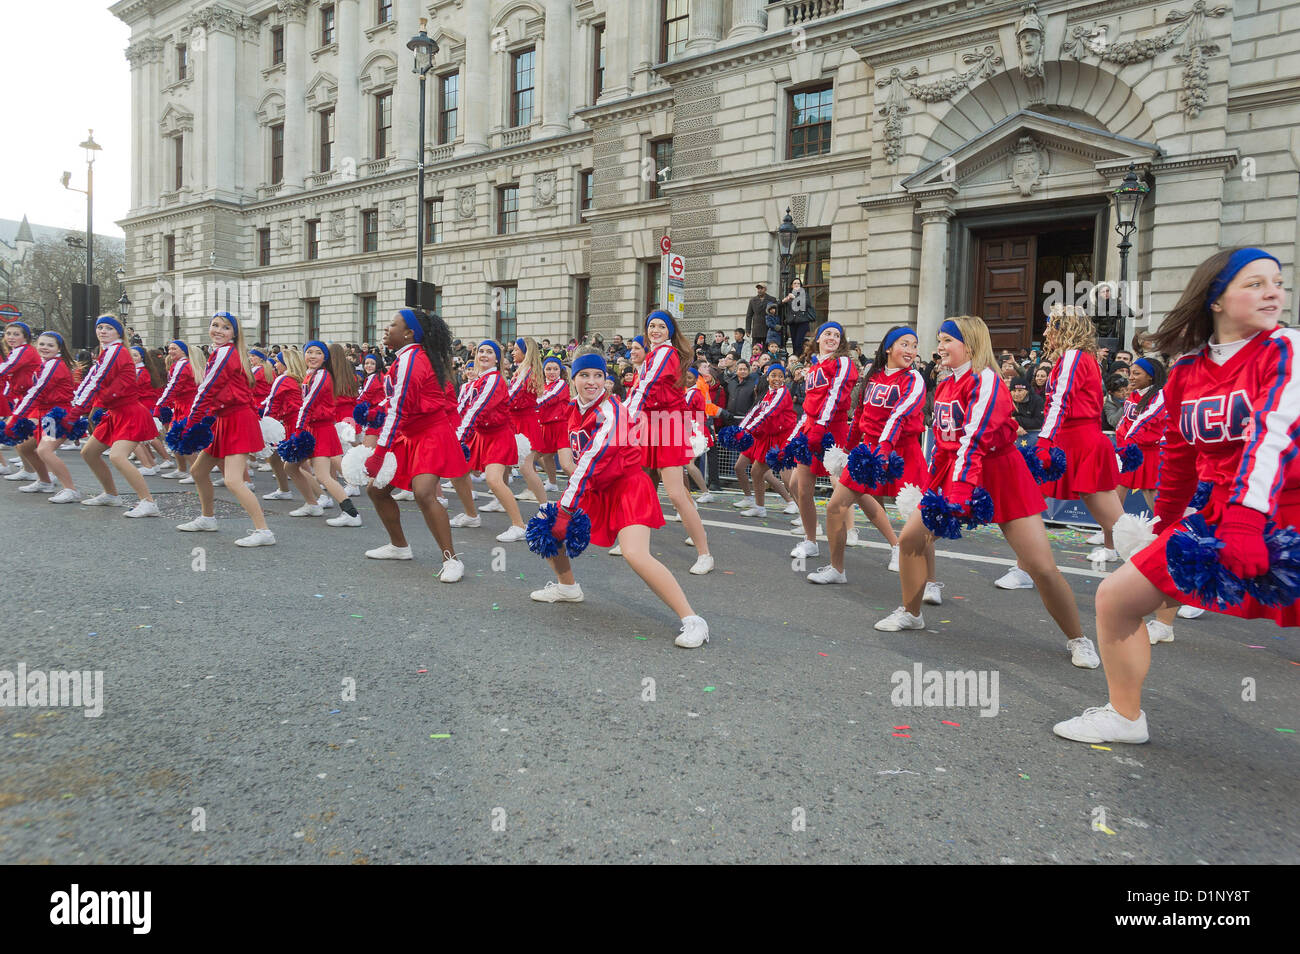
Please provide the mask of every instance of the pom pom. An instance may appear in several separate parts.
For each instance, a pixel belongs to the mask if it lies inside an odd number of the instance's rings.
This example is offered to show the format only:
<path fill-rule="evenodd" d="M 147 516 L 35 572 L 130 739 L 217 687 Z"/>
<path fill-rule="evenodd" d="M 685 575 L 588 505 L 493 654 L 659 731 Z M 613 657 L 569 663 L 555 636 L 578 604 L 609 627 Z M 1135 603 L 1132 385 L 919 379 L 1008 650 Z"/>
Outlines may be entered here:
<path fill-rule="evenodd" d="M 352 414 L 356 427 L 360 428 L 365 426 L 368 415 L 371 407 L 369 402 L 358 402 L 354 407 Z"/>
<path fill-rule="evenodd" d="M 1021 446 L 1020 451 L 1033 479 L 1038 484 L 1053 482 L 1064 476 L 1067 462 L 1065 452 L 1059 448 L 1052 448 L 1049 453 L 1050 465 L 1045 468 L 1035 447 Z"/>
<path fill-rule="evenodd" d="M 927 490 L 922 496 L 919 503 L 923 523 L 928 530 L 937 537 L 956 540 L 961 538 L 961 508 L 948 502 L 941 494 L 933 490 Z"/>
<path fill-rule="evenodd" d="M 551 533 L 559 512 L 557 504 L 551 503 L 541 508 L 526 526 L 526 540 L 530 550 L 547 560 L 559 554 L 559 543 Z M 566 554 L 574 559 L 586 549 L 590 542 L 591 520 L 583 510 L 579 509 L 572 513 L 564 539 Z"/>
<path fill-rule="evenodd" d="M 198 453 L 211 445 L 214 438 L 211 428 L 215 421 L 214 417 L 206 416 L 199 422 L 186 429 L 174 449 L 177 454 L 184 456 Z"/>
<path fill-rule="evenodd" d="M 799 434 L 788 442 L 782 451 L 782 457 L 787 467 L 792 467 L 798 464 L 811 465 L 812 455 L 806 434 Z"/>
<path fill-rule="evenodd" d="M 315 438 L 309 431 L 304 430 L 280 442 L 275 450 L 285 462 L 293 463 L 311 459 L 315 448 Z"/>
<path fill-rule="evenodd" d="M 825 453 L 835 445 L 835 439 L 833 434 L 828 431 L 824 434 L 818 446 L 810 448 L 811 452 L 821 461 L 824 457 Z"/>
<path fill-rule="evenodd" d="M 174 412 L 172 407 L 164 406 L 157 409 L 156 418 L 164 425 L 169 425 L 173 418 Z"/>
<path fill-rule="evenodd" d="M 859 484 L 873 488 L 900 479 L 906 464 L 901 456 L 891 451 L 887 459 L 883 458 L 877 449 L 861 444 L 848 455 L 848 465 L 851 478 Z"/>
<path fill-rule="evenodd" d="M 18 441 L 12 436 L 11 436 L 3 420 L 0 418 L 0 446 L 14 446 Z"/>
<path fill-rule="evenodd" d="M 1192 509 L 1199 510 L 1205 507 L 1208 503 L 1214 486 L 1211 481 L 1199 481 L 1196 490 L 1189 504 Z"/>
<path fill-rule="evenodd" d="M 705 453 L 708 449 L 708 437 L 698 429 L 698 426 L 693 424 L 693 430 L 690 436 L 689 441 L 693 458 Z"/>
<path fill-rule="evenodd" d="M 782 453 L 780 449 L 774 447 L 767 451 L 764 458 L 764 462 L 771 470 L 778 471 L 785 469 Z"/>
<path fill-rule="evenodd" d="M 345 445 L 350 445 L 356 440 L 356 430 L 352 422 L 347 420 L 336 422 L 335 427 L 336 432 L 341 442 Z"/>
<path fill-rule="evenodd" d="M 1282 606 L 1291 604 L 1300 598 L 1300 535 L 1293 527 L 1277 528 L 1270 524 L 1265 533 L 1265 543 L 1269 553 L 1270 562 L 1269 569 L 1264 575 L 1245 581 L 1246 591 L 1260 603 L 1267 606 Z"/>
<path fill-rule="evenodd" d="M 1060 448 L 1054 448 L 1049 452 L 1050 464 L 1045 470 L 1046 480 L 1050 482 L 1059 480 L 1066 474 L 1067 460 L 1065 452 Z"/>
<path fill-rule="evenodd" d="M 20 443 L 25 441 L 33 435 L 36 431 L 36 422 L 28 418 L 19 418 L 11 423 L 9 430 L 9 434 L 14 438 L 14 443 Z"/>
<path fill-rule="evenodd" d="M 972 493 L 968 517 L 963 520 L 964 526 L 968 529 L 973 529 L 992 521 L 994 516 L 994 506 L 990 495 L 983 487 L 976 487 Z"/>
<path fill-rule="evenodd" d="M 370 415 L 368 426 L 375 428 L 382 428 L 386 420 L 386 411 L 380 407 Z"/>
<path fill-rule="evenodd" d="M 732 425 L 721 429 L 718 435 L 719 443 L 725 448 L 741 452 L 750 448 L 754 442 L 753 436 L 746 431 L 737 426 Z"/>
<path fill-rule="evenodd" d="M 466 461 L 470 460 L 472 455 L 470 447 L 466 443 L 462 442 L 460 446 L 464 457 Z"/>
<path fill-rule="evenodd" d="M 1181 592 L 1193 594 L 1205 605 L 1224 607 L 1239 605 L 1245 592 L 1244 584 L 1222 566 L 1219 560 L 1219 551 L 1223 545 L 1203 518 L 1197 513 L 1184 519 L 1179 529 L 1169 536 L 1166 545 L 1166 559 L 1171 579 Z"/>
<path fill-rule="evenodd" d="M 1155 518 L 1147 514 L 1136 516 L 1125 512 L 1118 519 L 1112 529 L 1114 547 L 1122 560 L 1129 561 L 1131 557 L 1154 541 L 1157 536 L 1153 529 L 1156 522 Z"/>
<path fill-rule="evenodd" d="M 515 440 L 518 456 L 518 460 L 519 466 L 523 466 L 527 457 L 531 452 L 531 443 L 527 436 L 518 432 L 515 436 Z"/>
<path fill-rule="evenodd" d="M 375 478 L 374 485 L 377 489 L 383 489 L 389 485 L 396 473 L 398 465 L 397 459 L 393 453 L 390 451 L 385 453 L 385 457 Z"/>
<path fill-rule="evenodd" d="M 362 487 L 366 486 L 370 479 L 365 469 L 366 462 L 374 449 L 363 445 L 358 445 L 346 451 L 341 460 L 340 469 L 345 480 L 353 486 Z"/>
<path fill-rule="evenodd" d="M 266 444 L 273 448 L 286 438 L 284 424 L 274 417 L 266 416 L 261 419 L 260 424 L 261 432 Z"/>
<path fill-rule="evenodd" d="M 104 408 L 94 408 L 89 415 L 90 425 L 93 427 L 98 427 L 106 412 Z"/>
<path fill-rule="evenodd" d="M 67 429 L 67 439 L 75 441 L 78 441 L 86 437 L 89 432 L 89 422 L 85 419 L 80 419 Z"/>
<path fill-rule="evenodd" d="M 905 484 L 898 492 L 895 501 L 904 522 L 909 519 L 911 515 L 917 508 L 922 498 L 922 493 L 919 487 L 913 484 Z"/>
<path fill-rule="evenodd" d="M 823 460 L 823 464 L 828 473 L 833 477 L 838 477 L 841 472 L 847 464 L 849 457 L 842 449 L 836 446 L 832 446 L 824 453 Z"/>
<path fill-rule="evenodd" d="M 66 439 L 69 434 L 69 429 L 66 424 L 67 411 L 62 407 L 55 406 L 41 419 L 41 426 L 44 434 L 52 439 Z"/>
<path fill-rule="evenodd" d="M 1143 463 L 1143 452 L 1137 444 L 1129 444 L 1120 448 L 1117 453 L 1117 462 L 1121 473 L 1127 473 L 1138 469 Z"/>

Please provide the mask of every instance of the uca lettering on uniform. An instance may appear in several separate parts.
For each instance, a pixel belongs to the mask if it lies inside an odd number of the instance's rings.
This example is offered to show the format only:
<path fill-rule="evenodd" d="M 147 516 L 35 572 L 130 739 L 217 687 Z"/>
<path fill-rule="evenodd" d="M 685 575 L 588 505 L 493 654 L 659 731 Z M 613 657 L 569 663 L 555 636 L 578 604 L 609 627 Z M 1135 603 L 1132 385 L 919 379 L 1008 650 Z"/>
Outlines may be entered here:
<path fill-rule="evenodd" d="M 911 673 L 905 670 L 895 671 L 891 676 L 891 701 L 895 707 L 929 707 L 946 708 L 979 707 L 981 717 L 997 716 L 999 709 L 999 671 L 924 671 L 921 663 L 915 663 Z"/>

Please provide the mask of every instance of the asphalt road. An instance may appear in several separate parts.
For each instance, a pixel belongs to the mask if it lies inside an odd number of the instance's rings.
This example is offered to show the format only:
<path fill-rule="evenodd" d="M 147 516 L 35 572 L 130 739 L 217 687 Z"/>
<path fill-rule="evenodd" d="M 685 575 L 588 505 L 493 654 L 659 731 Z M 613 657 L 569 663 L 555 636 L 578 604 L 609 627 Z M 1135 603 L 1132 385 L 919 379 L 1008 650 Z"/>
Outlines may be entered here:
<path fill-rule="evenodd" d="M 0 708 L 0 861 L 28 863 L 213 862 L 541 862 L 1268 863 L 1300 861 L 1298 734 L 1300 727 L 1300 648 L 1294 631 L 1210 615 L 1177 623 L 1176 641 L 1156 647 L 1146 697 L 1151 743 L 1100 749 L 1056 739 L 1050 725 L 1106 700 L 1104 673 L 1076 669 L 1034 592 L 994 589 L 1011 553 L 995 530 L 970 533 L 938 559 L 946 604 L 925 610 L 928 631 L 884 634 L 870 626 L 900 600 L 884 546 L 848 551 L 849 586 L 813 586 L 791 568 L 788 517 L 746 521 L 725 501 L 703 507 L 718 568 L 706 578 L 686 575 L 695 554 L 674 522 L 655 534 L 655 548 L 710 624 L 713 642 L 695 651 L 674 648 L 677 622 L 621 560 L 593 547 L 575 562 L 586 603 L 535 605 L 527 594 L 552 577 L 523 544 L 506 545 L 494 571 L 492 549 L 505 515 L 485 515 L 484 528 L 455 533 L 468 572 L 458 585 L 438 584 L 433 544 L 411 503 L 402 514 L 418 558 L 409 564 L 366 561 L 362 552 L 387 539 L 364 499 L 365 527 L 347 530 L 285 516 L 296 502 L 266 504 L 278 546 L 244 551 L 232 545 L 250 523 L 225 496 L 220 534 L 179 534 L 172 527 L 197 511 L 197 499 L 171 481 L 151 480 L 166 517 L 126 521 L 117 510 L 54 505 L 0 481 L 0 533 L 8 568 L 0 669 L 103 671 L 103 715 L 87 719 L 79 708 Z M 923 668 L 997 674 L 997 714 L 985 718 L 977 707 L 893 706 L 891 674 Z M 1096 583 L 1080 533 L 1054 531 L 1053 548 L 1076 594 L 1089 636 Z"/>

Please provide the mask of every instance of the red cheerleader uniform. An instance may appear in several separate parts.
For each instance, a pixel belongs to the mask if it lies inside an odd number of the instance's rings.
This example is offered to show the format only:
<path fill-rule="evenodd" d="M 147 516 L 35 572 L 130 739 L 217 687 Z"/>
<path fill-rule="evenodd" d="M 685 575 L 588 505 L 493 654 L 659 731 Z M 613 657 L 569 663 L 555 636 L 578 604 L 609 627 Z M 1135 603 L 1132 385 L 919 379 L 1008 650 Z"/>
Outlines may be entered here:
<path fill-rule="evenodd" d="M 161 408 L 168 407 L 172 410 L 173 420 L 184 419 L 189 416 L 191 405 L 198 386 L 188 356 L 178 360 L 172 365 L 166 385 L 152 410 L 155 417 Z"/>
<path fill-rule="evenodd" d="M 953 483 L 962 482 L 984 488 L 990 495 L 994 508 L 993 522 L 999 524 L 1041 513 L 1045 508 L 1045 501 L 1015 443 L 1017 424 L 1013 414 L 1014 406 L 1004 382 L 991 367 L 974 374 L 968 362 L 939 384 L 935 395 L 933 426 L 935 448 L 927 487 L 949 496 L 947 488 Z"/>
<path fill-rule="evenodd" d="M 94 406 L 103 407 L 106 412 L 98 427 L 93 431 L 93 438 L 107 447 L 124 440 L 134 442 L 153 440 L 159 433 L 149 410 L 145 409 L 138 399 L 139 391 L 133 363 L 128 351 L 119 341 L 103 349 L 75 392 L 69 418 L 74 421 L 86 412 L 87 408 Z"/>
<path fill-rule="evenodd" d="M 1156 490 L 1161 447 L 1167 422 L 1163 391 L 1157 392 L 1146 407 L 1139 413 L 1137 407 L 1145 392 L 1130 394 L 1124 405 L 1123 416 L 1116 431 L 1117 446 L 1137 445 L 1143 453 L 1142 464 L 1135 470 L 1120 473 L 1118 482 L 1121 486 L 1135 490 Z"/>
<path fill-rule="evenodd" d="M 267 380 L 265 370 L 263 365 L 259 365 L 253 369 L 253 374 L 254 382 L 252 388 L 254 402 L 256 406 L 261 406 L 268 396 L 271 389 L 271 382 Z"/>
<path fill-rule="evenodd" d="M 146 410 L 152 417 L 160 392 L 155 390 L 152 384 L 150 372 L 146 365 L 142 364 L 135 367 L 139 401 Z"/>
<path fill-rule="evenodd" d="M 302 403 L 294 428 L 294 434 L 306 430 L 311 433 L 316 442 L 311 458 L 341 456 L 343 452 L 341 442 L 334 425 L 338 419 L 335 409 L 335 399 L 331 374 L 325 367 L 309 372 L 302 385 Z"/>
<path fill-rule="evenodd" d="M 1300 626 L 1300 603 L 1279 607 L 1265 606 L 1247 594 L 1238 606 L 1222 608 L 1200 601 L 1196 595 L 1179 591 L 1168 574 L 1166 546 L 1169 537 L 1179 527 L 1198 480 L 1212 482 L 1210 502 L 1199 512 L 1211 527 L 1219 525 L 1229 505 L 1241 505 L 1268 515 L 1280 527 L 1300 527 L 1300 457 L 1297 453 L 1296 428 L 1300 418 L 1300 332 L 1284 328 L 1256 334 L 1222 364 L 1214 362 L 1209 345 L 1180 359 L 1171 367 L 1164 394 L 1168 415 L 1155 508 L 1160 536 L 1131 559 L 1134 565 L 1157 588 L 1175 601 L 1242 618 L 1267 618 L 1283 626 Z"/>
<path fill-rule="evenodd" d="M 519 455 L 510 418 L 507 388 L 499 371 L 493 370 L 479 375 L 471 384 L 464 411 L 456 434 L 458 441 L 467 443 L 470 449 L 469 469 L 480 472 L 489 464 L 501 464 L 511 468 L 517 464 Z"/>
<path fill-rule="evenodd" d="M 279 421 L 285 428 L 286 434 L 291 433 L 296 423 L 302 404 L 302 390 L 300 382 L 285 373 L 277 376 L 272 384 L 271 389 L 262 405 L 263 414 Z"/>
<path fill-rule="evenodd" d="M 808 370 L 805 382 L 806 392 L 802 415 L 794 429 L 789 435 L 790 440 L 802 433 L 807 436 L 810 450 L 819 450 L 824 433 L 831 433 L 837 446 L 845 448 L 850 427 L 848 416 L 851 395 L 858 376 L 857 364 L 847 356 L 820 360 Z M 820 460 L 814 453 L 810 468 L 816 476 L 830 477 Z"/>
<path fill-rule="evenodd" d="M 515 434 L 522 434 L 528 438 L 530 448 L 536 450 L 542 440 L 542 434 L 538 408 L 538 400 L 530 386 L 531 370 L 525 369 L 515 375 L 508 388 L 509 404 L 511 423 Z"/>
<path fill-rule="evenodd" d="M 188 426 L 193 426 L 209 415 L 217 419 L 212 426 L 213 442 L 204 450 L 210 457 L 218 459 L 233 455 L 252 454 L 262 450 L 265 445 L 254 404 L 252 387 L 241 364 L 238 350 L 232 343 L 217 349 L 210 355 L 203 380 L 198 386 L 188 417 Z"/>
<path fill-rule="evenodd" d="M 367 418 L 372 418 L 381 407 L 387 396 L 385 383 L 391 380 L 391 368 L 385 374 L 375 373 L 368 376 L 355 404 L 368 404 Z M 381 428 L 368 426 L 364 428 L 364 435 L 377 436 L 381 433 Z"/>
<path fill-rule="evenodd" d="M 411 490 L 413 477 L 426 474 L 452 479 L 463 476 L 470 470 L 452 428 L 454 391 L 439 384 L 427 353 L 419 344 L 411 343 L 397 351 L 397 359 L 386 373 L 392 392 L 384 424 L 379 434 L 376 453 L 382 455 L 391 450 L 397 461 L 397 469 L 390 484 L 402 490 Z"/>
<path fill-rule="evenodd" d="M 754 438 L 754 444 L 740 454 L 754 462 L 764 462 L 767 452 L 774 448 L 779 451 L 784 446 L 785 440 L 796 420 L 792 398 L 787 388 L 783 385 L 777 389 L 767 391 L 760 402 L 747 413 L 738 426 Z"/>
<path fill-rule="evenodd" d="M 33 346 L 26 344 L 22 344 L 13 349 L 0 366 L 0 394 L 4 395 L 0 408 L 7 417 L 13 407 L 29 390 L 42 369 L 42 360 Z"/>
<path fill-rule="evenodd" d="M 537 402 L 541 428 L 541 439 L 539 444 L 534 446 L 534 450 L 546 455 L 570 447 L 567 425 L 571 401 L 569 382 L 561 377 L 547 387 Z"/>
<path fill-rule="evenodd" d="M 928 480 L 928 472 L 919 437 L 925 428 L 924 419 L 926 389 L 924 380 L 918 371 L 909 367 L 884 372 L 871 378 L 863 390 L 860 408 L 854 426 L 859 441 L 873 448 L 888 442 L 904 461 L 903 476 L 898 480 L 873 488 L 858 484 L 849 474 L 847 467 L 839 474 L 839 483 L 859 494 L 865 493 L 885 497 L 895 496 L 903 485 L 911 484 L 921 488 Z"/>
<path fill-rule="evenodd" d="M 671 341 L 666 341 L 650 351 L 643 366 L 644 371 L 624 402 L 633 431 L 634 442 L 641 445 L 643 453 L 643 466 L 648 469 L 660 469 L 686 466 L 694 457 L 689 440 L 691 432 L 684 391 L 679 387 L 680 359 Z"/>
<path fill-rule="evenodd" d="M 571 403 L 567 427 L 575 469 L 560 500 L 560 507 L 570 511 L 581 508 L 591 520 L 591 543 L 601 547 L 613 546 L 621 529 L 627 526 L 663 527 L 665 523 L 656 490 L 642 467 L 644 455 L 629 429 L 631 411 L 615 398 L 606 394 L 584 408 L 576 399 Z"/>
<path fill-rule="evenodd" d="M 1101 418 L 1104 395 L 1100 367 L 1095 357 L 1075 349 L 1069 349 L 1062 355 L 1049 374 L 1044 425 L 1039 434 L 1039 444 L 1047 440 L 1066 453 L 1066 473 L 1059 480 L 1042 485 L 1042 495 L 1063 500 L 1074 499 L 1081 495 L 1114 490 L 1120 481 L 1113 445 L 1102 431 Z"/>
<path fill-rule="evenodd" d="M 55 407 L 67 408 L 75 390 L 70 370 L 60 357 L 56 356 L 44 362 L 35 382 L 14 406 L 11 416 L 14 420 L 25 417 L 35 421 L 39 429 L 41 419 Z"/>

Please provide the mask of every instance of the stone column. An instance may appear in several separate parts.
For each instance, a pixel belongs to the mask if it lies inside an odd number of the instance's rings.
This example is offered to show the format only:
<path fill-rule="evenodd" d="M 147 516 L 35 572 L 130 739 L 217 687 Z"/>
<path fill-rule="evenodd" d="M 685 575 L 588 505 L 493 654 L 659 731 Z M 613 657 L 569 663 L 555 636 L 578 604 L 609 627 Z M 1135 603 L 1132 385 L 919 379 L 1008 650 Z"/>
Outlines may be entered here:
<path fill-rule="evenodd" d="M 355 175 L 361 158 L 360 144 L 363 140 L 359 103 L 358 64 L 361 39 L 357 0 L 337 0 L 338 86 L 335 119 L 336 132 L 333 163 L 335 169 Z"/>
<path fill-rule="evenodd" d="M 687 55 L 709 52 L 715 48 L 721 38 L 722 16 L 722 0 L 690 0 L 689 19 L 689 38 L 686 48 Z"/>
<path fill-rule="evenodd" d="M 231 79 L 237 75 L 235 30 L 239 27 L 234 17 L 215 7 L 200 14 L 204 35 L 204 50 L 197 55 L 201 88 L 197 101 L 204 104 L 201 120 L 204 132 L 202 179 L 197 183 L 195 191 L 220 199 L 238 201 L 236 190 L 235 148 L 237 132 L 237 86 Z M 200 120 L 196 115 L 196 127 Z"/>
<path fill-rule="evenodd" d="M 146 116 L 148 125 L 144 131 L 144 150 L 145 160 L 142 181 L 145 206 L 151 210 L 158 207 L 165 175 L 165 159 L 164 144 L 159 127 L 162 113 L 161 91 L 163 84 L 163 54 L 164 46 L 161 41 L 152 41 L 145 55 L 145 70 L 148 86 L 146 94 L 147 112 Z"/>
<path fill-rule="evenodd" d="M 285 70 L 284 161 L 283 192 L 302 191 L 306 169 L 306 142 L 307 138 L 305 92 L 305 74 L 308 57 L 305 32 L 306 4 L 301 0 L 279 0 L 278 7 L 284 19 L 285 41 Z"/>
<path fill-rule="evenodd" d="M 487 121 L 489 73 L 490 60 L 492 56 L 488 21 L 484 18 L 470 16 L 465 19 L 465 64 L 459 92 L 463 142 L 457 151 L 458 156 L 484 152 L 487 148 Z"/>
<path fill-rule="evenodd" d="M 130 209 L 132 214 L 142 206 L 144 165 L 146 160 L 145 146 L 150 129 L 150 104 L 146 103 L 147 83 L 145 76 L 145 61 L 142 43 L 135 43 L 128 47 L 125 54 L 131 66 L 131 186 Z"/>
<path fill-rule="evenodd" d="M 612 100 L 626 97 L 632 91 L 628 81 L 631 73 L 631 34 L 635 24 L 628 5 L 612 5 L 607 13 L 605 34 L 606 56 L 605 85 L 598 102 L 603 104 Z"/>
<path fill-rule="evenodd" d="M 632 71 L 636 78 L 634 86 L 635 91 L 642 92 L 649 88 L 653 80 L 649 70 L 659 60 L 659 41 L 662 25 L 659 19 L 660 4 L 652 1 L 637 4 L 629 16 L 629 48 Z"/>
<path fill-rule="evenodd" d="M 417 163 L 418 143 L 419 77 L 412 69 L 412 55 L 402 40 L 397 51 L 398 70 L 396 87 L 394 91 L 392 122 L 394 140 L 393 159 L 389 169 L 414 169 Z M 397 24 L 399 37 L 412 37 L 419 31 L 420 0 L 397 0 Z"/>
<path fill-rule="evenodd" d="M 740 42 L 760 35 L 765 31 L 767 19 L 765 0 L 732 0 L 732 27 L 727 36 L 728 42 Z"/>
<path fill-rule="evenodd" d="M 570 133 L 570 81 L 577 65 L 571 61 L 572 36 L 573 32 L 572 4 L 567 0 L 545 0 L 545 26 L 542 103 L 542 138 Z"/>
<path fill-rule="evenodd" d="M 918 211 L 922 224 L 920 264 L 916 321 L 919 342 L 933 342 L 945 317 L 947 282 L 949 221 L 954 213 L 946 201 L 956 190 L 945 189 L 942 195 L 923 200 Z"/>

